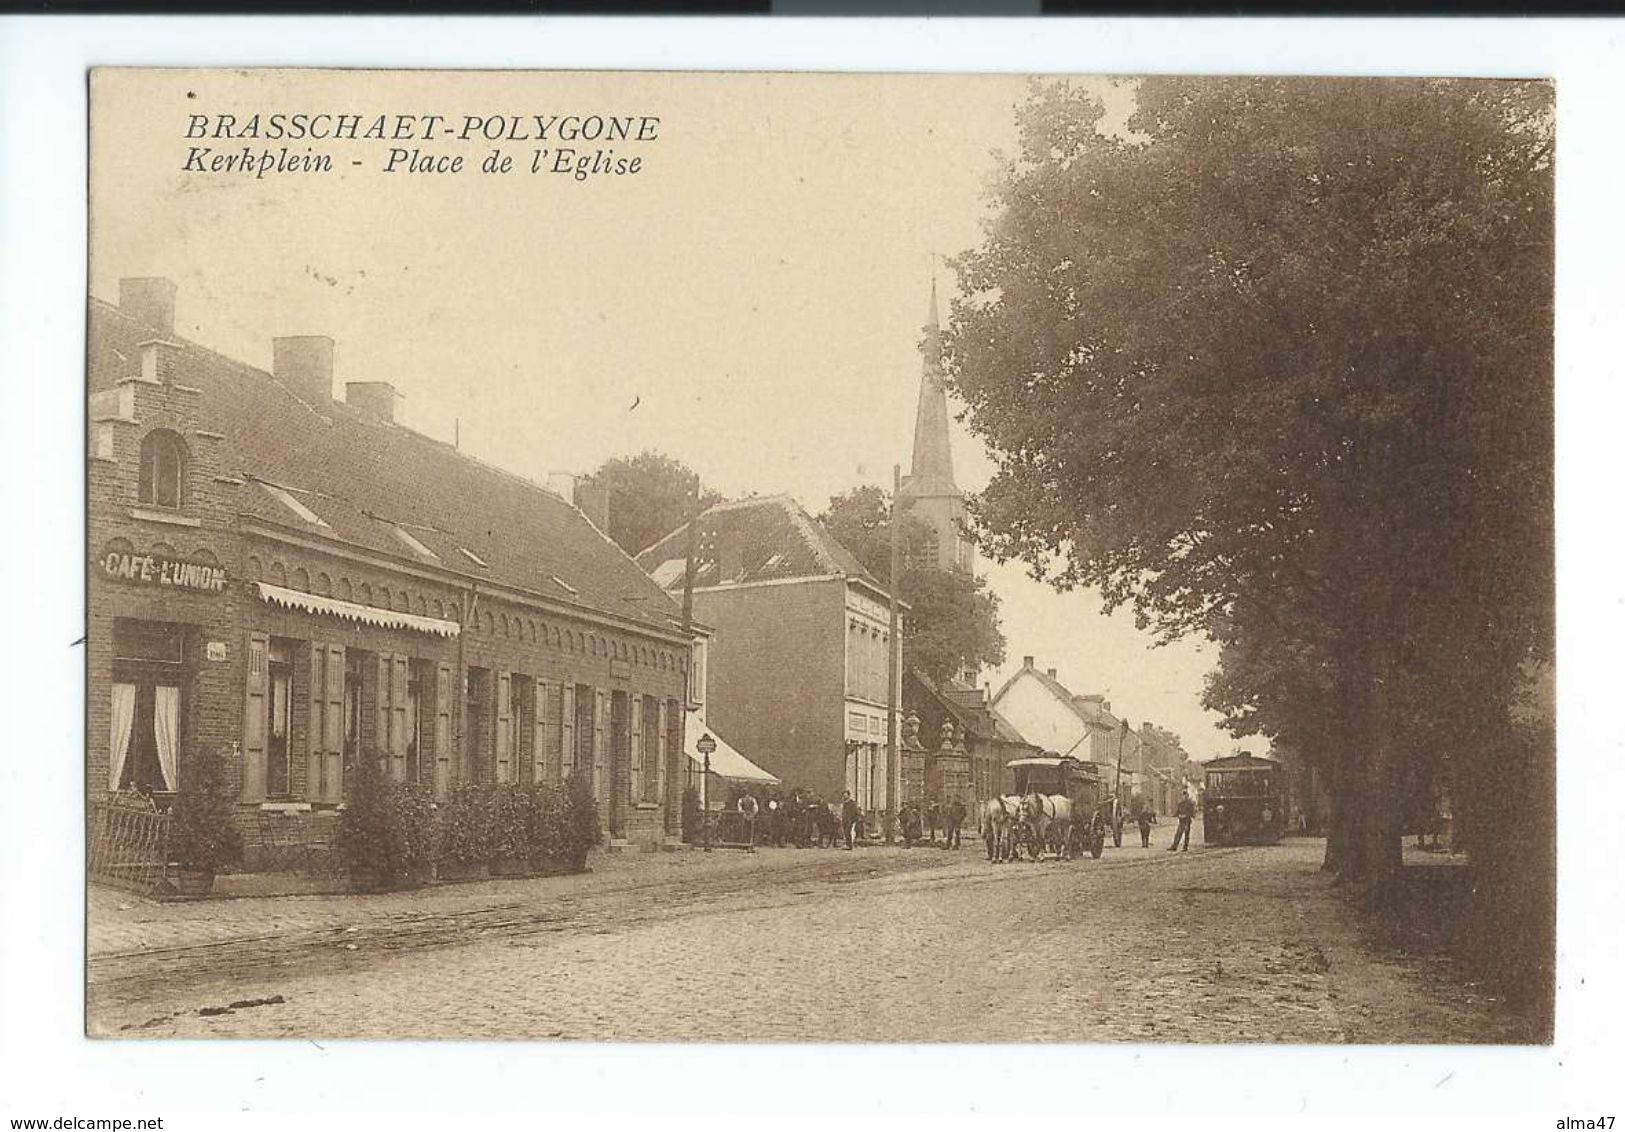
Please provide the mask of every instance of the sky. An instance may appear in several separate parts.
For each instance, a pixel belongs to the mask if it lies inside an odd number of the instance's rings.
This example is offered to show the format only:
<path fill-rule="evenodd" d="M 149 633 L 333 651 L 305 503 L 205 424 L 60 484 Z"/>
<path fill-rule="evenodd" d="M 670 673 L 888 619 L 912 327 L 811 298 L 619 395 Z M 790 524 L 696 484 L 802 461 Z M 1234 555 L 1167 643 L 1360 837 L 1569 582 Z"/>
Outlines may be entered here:
<path fill-rule="evenodd" d="M 948 301 L 955 283 L 942 260 L 978 243 L 991 210 L 987 186 L 1015 145 L 1014 112 L 1027 87 L 1023 77 L 627 73 L 98 71 L 92 81 L 91 293 L 113 302 L 121 276 L 162 275 L 178 283 L 177 333 L 267 369 L 274 335 L 325 334 L 335 338 L 337 381 L 390 380 L 405 397 L 402 422 L 537 481 L 556 471 L 589 472 L 606 459 L 654 448 L 682 460 L 725 496 L 788 493 L 816 514 L 833 495 L 870 482 L 889 487 L 893 463 L 907 471 L 921 362 L 918 348 L 933 278 Z M 1027 654 L 1078 692 L 1105 693 L 1119 715 L 1172 728 L 1196 758 L 1228 753 L 1236 746 L 1198 701 L 1216 649 L 1195 640 L 1155 649 L 1126 612 L 1104 617 L 1096 593 L 1056 594 L 1011 565 L 981 563 L 1001 601 L 1008 663 L 983 677 L 996 689 Z M 659 117 L 653 141 L 574 142 L 642 161 L 637 174 L 588 177 L 528 172 L 533 151 L 566 143 L 457 137 L 465 122 L 596 115 Z M 212 130 L 224 113 L 244 123 L 255 114 L 441 115 L 453 134 L 397 141 L 189 140 L 195 114 Z M 240 150 L 328 154 L 334 171 L 320 174 L 186 171 L 194 146 L 213 147 L 202 162 Z M 974 492 L 989 480 L 993 462 L 961 422 L 951 438 L 960 486 Z M 459 173 L 385 171 L 392 148 L 465 164 Z M 1113 122 L 1132 104 L 1130 89 L 1082 79 L 1105 98 Z M 508 175 L 479 172 L 494 149 L 517 163 Z"/>

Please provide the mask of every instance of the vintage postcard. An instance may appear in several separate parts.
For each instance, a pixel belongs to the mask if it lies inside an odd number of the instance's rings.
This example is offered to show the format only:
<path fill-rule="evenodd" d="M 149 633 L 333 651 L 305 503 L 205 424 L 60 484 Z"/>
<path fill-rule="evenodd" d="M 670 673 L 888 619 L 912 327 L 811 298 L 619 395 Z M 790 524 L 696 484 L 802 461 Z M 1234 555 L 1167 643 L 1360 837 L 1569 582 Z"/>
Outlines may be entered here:
<path fill-rule="evenodd" d="M 99 69 L 91 72 L 87 398 L 87 1031 L 91 1036 L 826 1042 L 1549 1043 L 1555 938 L 1553 401 L 1553 85 L 1503 79 Z"/>

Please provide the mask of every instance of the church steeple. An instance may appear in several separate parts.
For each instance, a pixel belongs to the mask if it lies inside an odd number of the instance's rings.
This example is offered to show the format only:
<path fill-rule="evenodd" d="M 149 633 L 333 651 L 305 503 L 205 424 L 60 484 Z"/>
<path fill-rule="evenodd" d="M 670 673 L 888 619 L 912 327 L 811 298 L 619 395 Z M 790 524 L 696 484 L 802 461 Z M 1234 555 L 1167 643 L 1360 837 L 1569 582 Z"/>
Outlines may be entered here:
<path fill-rule="evenodd" d="M 914 436 L 911 472 L 902 483 L 899 502 L 931 527 L 933 534 L 932 560 L 939 569 L 972 571 L 975 553 L 962 527 L 965 516 L 964 497 L 955 483 L 949 437 L 949 417 L 943 377 L 942 350 L 936 283 L 932 280 L 929 311 L 922 344 L 923 362 Z"/>
<path fill-rule="evenodd" d="M 914 482 L 915 494 L 959 493 L 954 480 L 948 428 L 948 413 L 942 373 L 942 353 L 936 284 L 932 279 L 928 319 L 924 331 L 922 376 L 917 411 L 910 479 Z"/>

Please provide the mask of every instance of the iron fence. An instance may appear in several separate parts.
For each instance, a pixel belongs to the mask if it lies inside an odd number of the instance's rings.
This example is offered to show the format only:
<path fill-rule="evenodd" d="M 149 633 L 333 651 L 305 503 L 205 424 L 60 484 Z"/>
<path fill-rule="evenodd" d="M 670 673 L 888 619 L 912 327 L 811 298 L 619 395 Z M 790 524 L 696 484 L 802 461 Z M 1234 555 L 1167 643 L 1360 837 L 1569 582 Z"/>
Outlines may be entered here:
<path fill-rule="evenodd" d="M 165 877 L 171 818 L 168 814 L 160 813 L 148 802 L 115 798 L 109 802 L 92 802 L 89 811 L 89 840 L 88 873 L 90 881 L 148 894 L 159 887 Z"/>

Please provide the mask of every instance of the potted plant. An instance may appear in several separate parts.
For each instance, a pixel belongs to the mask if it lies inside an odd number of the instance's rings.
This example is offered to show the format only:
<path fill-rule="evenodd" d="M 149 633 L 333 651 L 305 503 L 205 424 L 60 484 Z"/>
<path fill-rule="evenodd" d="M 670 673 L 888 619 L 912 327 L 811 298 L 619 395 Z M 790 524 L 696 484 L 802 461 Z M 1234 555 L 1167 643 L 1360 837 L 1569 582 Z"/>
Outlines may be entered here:
<path fill-rule="evenodd" d="M 243 838 L 233 818 L 234 803 L 226 779 L 224 761 L 216 749 L 199 750 L 189 762 L 183 786 L 171 810 L 170 855 L 176 866 L 176 890 L 184 896 L 204 896 L 211 890 L 216 873 L 240 864 L 243 852 Z"/>
<path fill-rule="evenodd" d="M 375 751 L 364 751 L 347 778 L 345 804 L 334 839 L 334 850 L 341 865 L 348 873 L 352 892 L 381 892 L 390 881 L 394 865 L 402 856 L 400 823 L 392 805 L 390 787 Z"/>

